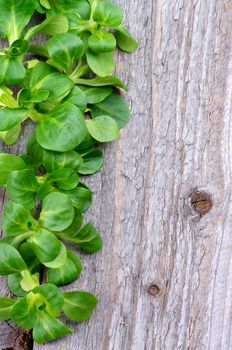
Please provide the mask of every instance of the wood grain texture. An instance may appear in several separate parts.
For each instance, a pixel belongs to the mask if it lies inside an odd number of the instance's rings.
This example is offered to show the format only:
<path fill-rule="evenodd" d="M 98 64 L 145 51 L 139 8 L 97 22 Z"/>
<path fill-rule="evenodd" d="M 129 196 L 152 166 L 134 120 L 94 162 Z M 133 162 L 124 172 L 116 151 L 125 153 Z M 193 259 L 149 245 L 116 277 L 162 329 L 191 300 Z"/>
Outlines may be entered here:
<path fill-rule="evenodd" d="M 99 304 L 90 321 L 78 325 L 70 324 L 75 330 L 73 335 L 43 346 L 34 345 L 34 350 L 177 350 L 232 350 L 231 326 L 232 314 L 232 261 L 231 257 L 232 239 L 232 208 L 231 204 L 232 164 L 231 125 L 232 69 L 232 0 L 136 0 L 132 1 L 118 0 L 126 11 L 126 22 L 140 44 L 139 50 L 131 55 L 119 54 L 117 58 L 117 73 L 127 84 L 130 90 L 127 96 L 133 115 L 131 122 L 121 133 L 120 140 L 105 147 L 106 162 L 102 171 L 86 180 L 95 193 L 93 206 L 88 215 L 103 234 L 105 243 L 102 251 L 94 256 L 83 256 L 84 269 L 81 278 L 71 287 L 92 291 L 99 297 Z M 196 189 L 212 194 L 213 208 L 202 217 L 190 207 L 190 195 Z M 148 291 L 151 284 L 159 286 L 159 294 L 153 297 Z"/>

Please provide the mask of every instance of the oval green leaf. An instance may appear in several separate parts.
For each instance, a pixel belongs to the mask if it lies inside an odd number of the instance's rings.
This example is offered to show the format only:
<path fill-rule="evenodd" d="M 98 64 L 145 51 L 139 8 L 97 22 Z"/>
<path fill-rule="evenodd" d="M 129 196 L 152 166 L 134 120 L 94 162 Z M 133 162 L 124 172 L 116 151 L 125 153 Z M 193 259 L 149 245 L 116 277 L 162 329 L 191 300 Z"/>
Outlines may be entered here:
<path fill-rule="evenodd" d="M 115 50 L 116 46 L 116 40 L 113 34 L 111 33 L 109 33 L 103 30 L 98 30 L 88 38 L 88 43 L 90 48 L 94 53 L 98 54 L 103 53 L 112 52 Z"/>
<path fill-rule="evenodd" d="M 97 54 L 90 50 L 86 53 L 87 62 L 90 68 L 94 73 L 100 77 L 105 77 L 108 75 L 112 74 L 115 68 L 115 65 L 112 53 L 105 53 Z"/>
<path fill-rule="evenodd" d="M 130 111 L 128 105 L 123 96 L 121 96 L 114 92 L 111 95 L 99 103 L 96 104 L 91 106 L 91 114 L 93 117 L 97 117 L 103 115 L 108 115 L 115 120 L 119 128 L 123 128 L 128 122 L 130 118 Z"/>
<path fill-rule="evenodd" d="M 59 72 L 54 68 L 44 62 L 39 62 L 34 68 L 28 69 L 26 75 L 24 83 L 26 89 L 30 89 L 33 96 L 40 92 L 49 91 L 49 96 L 47 97 L 47 101 L 55 99 L 60 99 L 67 95 L 72 88 L 74 84 L 68 77 L 63 74 Z"/>
<path fill-rule="evenodd" d="M 8 244 L 4 243 L 0 243 L 0 258 L 1 256 L 0 263 L 0 274 L 3 275 L 8 275 L 28 269 L 24 261 L 19 253 L 15 248 Z"/>
<path fill-rule="evenodd" d="M 22 109 L 16 108 L 15 109 L 9 108 L 1 108 L 0 111 L 0 131 L 5 131 L 11 129 L 22 122 L 27 118 L 27 111 L 26 109 Z"/>
<path fill-rule="evenodd" d="M 116 122 L 110 117 L 105 115 L 101 115 L 103 116 L 100 116 L 90 120 L 86 120 L 86 122 L 87 128 L 91 136 L 98 141 L 103 142 L 107 142 L 112 141 L 117 139 L 119 135 L 119 130 Z"/>
<path fill-rule="evenodd" d="M 66 168 L 70 168 L 75 170 L 79 168 L 79 166 L 83 163 L 83 159 L 82 158 L 78 153 L 74 151 L 62 152 L 57 152 L 46 150 L 44 150 L 43 155 L 43 163 L 48 172 L 52 172 L 58 170 L 60 170 Z"/>
<path fill-rule="evenodd" d="M 29 231 L 33 229 L 34 221 L 34 220 L 29 211 L 20 204 L 10 201 L 5 204 L 3 212 L 3 219 L 2 217 L 3 225 L 3 230 L 5 234 L 20 234 Z"/>
<path fill-rule="evenodd" d="M 76 189 L 69 191 L 65 191 L 65 192 L 69 197 L 72 202 L 73 206 L 78 209 L 84 212 L 89 209 L 92 203 L 92 191 L 88 188 L 82 186 L 78 186 Z"/>
<path fill-rule="evenodd" d="M 94 149 L 83 154 L 83 162 L 78 168 L 78 173 L 85 175 L 88 175 L 96 173 L 102 167 L 104 163 L 104 160 L 103 151 L 99 149 Z"/>
<path fill-rule="evenodd" d="M 5 321 L 10 319 L 10 311 L 12 307 L 16 301 L 12 299 L 2 297 L 4 298 L 0 298 L 0 321 Z"/>
<path fill-rule="evenodd" d="M 65 74 L 70 74 L 72 70 L 75 60 L 81 56 L 83 48 L 83 43 L 81 39 L 75 35 L 70 33 L 63 34 L 58 34 L 48 40 L 46 45 L 50 56 L 55 65 L 61 69 L 67 73 Z"/>
<path fill-rule="evenodd" d="M 15 84 L 22 82 L 25 76 L 25 68 L 23 64 L 18 58 L 10 57 L 9 57 L 5 55 L 4 56 L 0 56 L 0 84 L 6 84 L 10 85 Z"/>
<path fill-rule="evenodd" d="M 137 42 L 131 35 L 125 26 L 121 25 L 120 25 L 117 29 L 115 36 L 116 36 L 117 44 L 122 51 L 128 52 L 132 52 L 138 48 L 138 44 Z"/>
<path fill-rule="evenodd" d="M 75 171 L 73 169 L 65 168 L 66 169 L 61 169 L 56 171 L 49 174 L 47 179 L 54 187 L 58 187 L 60 189 L 67 190 L 71 190 L 75 188 L 78 185 L 79 181 L 79 177 Z"/>
<path fill-rule="evenodd" d="M 58 286 L 60 286 L 68 284 L 73 282 L 79 277 L 82 270 L 82 263 L 80 257 L 75 253 L 71 251 L 68 251 L 68 258 L 64 264 L 58 268 L 57 269 L 53 269 L 49 268 L 48 271 L 47 275 L 48 283 L 52 283 Z"/>
<path fill-rule="evenodd" d="M 34 207 L 35 203 L 35 199 L 36 193 L 39 189 L 39 185 L 37 181 L 36 182 L 36 178 L 34 170 L 30 169 L 26 169 L 24 170 L 14 171 L 9 174 L 7 184 L 7 192 L 9 199 L 17 203 L 21 204 L 26 208 L 31 209 Z"/>
<path fill-rule="evenodd" d="M 67 96 L 66 98 L 65 96 L 64 102 L 67 102 L 76 106 L 84 113 L 87 106 L 87 101 L 85 93 L 79 88 L 80 87 L 75 86 L 74 87 Z"/>
<path fill-rule="evenodd" d="M 93 15 L 93 19 L 99 24 L 102 26 L 112 28 L 118 28 L 121 23 L 122 23 L 123 17 L 123 13 L 122 8 L 118 5 L 108 1 L 103 1 L 98 3 L 96 7 Z"/>
<path fill-rule="evenodd" d="M 39 221 L 40 224 L 49 230 L 56 231 L 61 231 L 65 229 L 70 226 L 74 218 L 74 210 L 71 199 L 65 194 L 57 192 L 52 192 L 46 196 L 43 203 Z"/>
<path fill-rule="evenodd" d="M 67 253 L 66 249 L 59 239 L 57 239 L 55 235 L 48 231 L 44 229 L 40 229 L 27 241 L 30 243 L 33 250 L 40 262 L 44 264 L 45 266 L 57 268 L 63 265 L 67 258 Z"/>
<path fill-rule="evenodd" d="M 39 317 L 37 309 L 33 299 L 29 297 L 29 295 L 26 296 L 19 299 L 18 299 L 11 309 L 10 312 L 11 319 L 20 327 L 27 329 L 29 329 L 33 328 L 35 324 L 39 321 Z"/>
<path fill-rule="evenodd" d="M 4 153 L 0 153 L 0 170 L 1 168 L 0 177 L 0 184 L 1 186 L 6 185 L 8 177 L 11 172 L 15 170 L 21 170 L 25 168 L 25 164 L 21 158 L 14 155 Z"/>
<path fill-rule="evenodd" d="M 84 118 L 80 110 L 76 106 L 69 104 L 64 103 L 53 110 L 49 117 L 39 122 L 36 131 L 36 137 L 39 144 L 46 149 L 62 152 L 69 151 L 75 148 L 82 142 L 85 137 L 87 131 Z"/>
<path fill-rule="evenodd" d="M 102 239 L 99 232 L 94 227 L 90 221 L 89 223 L 84 226 L 80 231 L 70 237 L 66 235 L 60 234 L 61 239 L 64 240 L 71 242 L 79 246 L 80 248 L 89 253 L 93 253 L 99 251 L 102 247 Z"/>
<path fill-rule="evenodd" d="M 33 334 L 33 339 L 39 344 L 45 343 L 54 340 L 58 338 L 69 334 L 72 333 L 72 330 L 64 325 L 63 323 L 58 320 L 53 316 L 46 311 L 44 311 L 40 313 L 40 318 L 38 323 L 34 326 L 32 336 Z"/>
<path fill-rule="evenodd" d="M 77 322 L 79 322 L 87 320 L 92 314 L 92 313 L 98 302 L 97 298 L 92 294 L 84 291 L 71 291 L 69 292 L 65 292 L 63 293 L 64 297 L 64 301 L 63 310 L 65 314 L 68 318 Z"/>
<path fill-rule="evenodd" d="M 94 104 L 99 103 L 107 98 L 111 94 L 113 90 L 112 87 L 108 86 L 104 87 L 91 87 L 81 86 L 81 89 L 84 91 L 86 98 L 88 104 Z"/>

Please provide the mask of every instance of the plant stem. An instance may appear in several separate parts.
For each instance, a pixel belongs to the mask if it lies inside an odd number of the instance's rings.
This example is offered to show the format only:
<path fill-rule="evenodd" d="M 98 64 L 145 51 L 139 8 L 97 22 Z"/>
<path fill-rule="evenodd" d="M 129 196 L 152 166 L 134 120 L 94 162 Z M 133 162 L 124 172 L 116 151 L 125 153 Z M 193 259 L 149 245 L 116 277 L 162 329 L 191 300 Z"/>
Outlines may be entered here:
<path fill-rule="evenodd" d="M 32 290 L 39 285 L 39 281 L 36 281 L 36 280 L 32 275 L 29 270 L 24 270 L 20 272 L 20 273 L 24 280 L 23 283 L 23 289 L 26 291 L 30 291 Z"/>
<path fill-rule="evenodd" d="M 83 66 L 78 69 L 76 68 L 73 72 L 69 77 L 75 84 L 77 80 L 83 76 L 89 73 L 90 71 L 90 69 L 88 65 L 85 65 Z"/>
<path fill-rule="evenodd" d="M 16 248 L 23 242 L 27 239 L 31 237 L 33 235 L 33 231 L 29 231 L 18 235 L 14 240 L 12 243 L 12 245 Z"/>
<path fill-rule="evenodd" d="M 17 102 L 12 96 L 9 91 L 10 91 L 9 89 L 2 87 L 0 87 L 0 103 L 1 101 L 3 105 L 10 108 L 16 108 L 18 107 L 18 103 Z"/>

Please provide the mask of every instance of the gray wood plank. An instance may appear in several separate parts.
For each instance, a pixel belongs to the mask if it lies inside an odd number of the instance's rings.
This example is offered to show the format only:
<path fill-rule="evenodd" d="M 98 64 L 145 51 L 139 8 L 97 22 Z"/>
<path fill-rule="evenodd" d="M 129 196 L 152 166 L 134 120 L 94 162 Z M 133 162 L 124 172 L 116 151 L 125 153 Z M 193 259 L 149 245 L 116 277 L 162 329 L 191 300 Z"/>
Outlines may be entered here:
<path fill-rule="evenodd" d="M 231 198 L 231 143 L 230 138 L 232 82 L 231 26 L 232 20 L 232 2 L 224 0 L 187 1 L 157 0 L 129 1 L 119 0 L 126 10 L 126 21 L 140 43 L 139 51 L 131 55 L 118 54 L 117 74 L 128 83 L 129 91 L 127 98 L 130 103 L 133 114 L 130 124 L 123 130 L 119 141 L 105 147 L 106 161 L 103 171 L 87 179 L 95 193 L 93 206 L 88 215 L 103 233 L 105 244 L 102 252 L 91 256 L 83 256 L 84 270 L 80 279 L 73 285 L 73 289 L 84 289 L 94 292 L 99 298 L 99 304 L 90 321 L 78 325 L 69 324 L 75 328 L 73 335 L 42 346 L 34 345 L 35 350 L 75 349 L 82 350 L 119 350 L 221 349 L 232 349 L 231 330 L 232 292 L 231 239 L 232 215 Z M 212 195 L 213 207 L 207 214 L 201 215 L 194 211 L 190 204 L 190 196 L 195 189 L 206 191 Z M 149 290 L 151 284 L 158 287 Z"/>

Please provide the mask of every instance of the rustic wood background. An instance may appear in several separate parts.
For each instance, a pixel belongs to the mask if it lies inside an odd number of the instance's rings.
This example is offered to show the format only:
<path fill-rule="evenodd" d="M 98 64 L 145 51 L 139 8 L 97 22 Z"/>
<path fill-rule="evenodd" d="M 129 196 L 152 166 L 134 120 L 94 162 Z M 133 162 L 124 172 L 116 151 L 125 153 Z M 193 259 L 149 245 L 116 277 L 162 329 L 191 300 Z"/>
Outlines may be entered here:
<path fill-rule="evenodd" d="M 69 350 L 205 350 L 232 350 L 231 326 L 232 322 L 232 204 L 231 199 L 232 169 L 231 119 L 232 77 L 232 0 L 117 0 L 126 10 L 126 22 L 140 44 L 139 50 L 131 55 L 119 53 L 117 57 L 117 74 L 128 84 L 129 90 L 127 96 L 133 115 L 130 124 L 122 131 L 120 140 L 105 147 L 106 162 L 102 171 L 87 180 L 94 190 L 94 204 L 88 215 L 103 234 L 105 243 L 102 252 L 91 256 L 83 256 L 84 270 L 81 278 L 73 285 L 74 289 L 84 289 L 94 292 L 99 298 L 100 302 L 90 321 L 77 325 L 72 324 L 75 330 L 73 335 L 43 346 L 29 344 L 27 335 L 10 324 L 3 323 L 0 329 L 0 349 Z M 204 215 L 195 212 L 191 206 L 191 195 L 195 190 L 208 192 L 212 197 L 212 209 Z M 25 138 L 32 126 L 27 126 L 20 142 L 14 148 L 14 152 L 22 151 Z M 2 296 L 8 293 L 3 278 L 0 287 Z"/>

